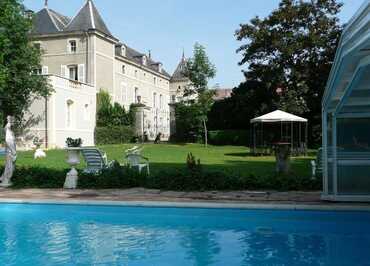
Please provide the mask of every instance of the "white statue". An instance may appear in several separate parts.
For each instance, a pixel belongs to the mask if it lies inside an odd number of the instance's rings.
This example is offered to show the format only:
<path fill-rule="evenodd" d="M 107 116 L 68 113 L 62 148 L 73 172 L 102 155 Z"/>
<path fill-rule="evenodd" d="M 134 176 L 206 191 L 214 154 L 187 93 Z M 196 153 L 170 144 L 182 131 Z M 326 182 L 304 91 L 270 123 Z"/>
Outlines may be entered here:
<path fill-rule="evenodd" d="M 37 159 L 46 158 L 46 153 L 40 148 L 36 149 L 36 150 L 34 154 L 34 159 Z"/>
<path fill-rule="evenodd" d="M 15 168 L 15 164 L 17 156 L 16 149 L 15 137 L 13 131 L 12 132 L 12 127 L 14 123 L 14 119 L 12 116 L 8 116 L 7 119 L 7 123 L 5 127 L 5 142 L 6 160 L 5 169 L 2 176 L 0 178 L 1 183 L 0 186 L 7 187 L 12 185 L 11 180 Z"/>

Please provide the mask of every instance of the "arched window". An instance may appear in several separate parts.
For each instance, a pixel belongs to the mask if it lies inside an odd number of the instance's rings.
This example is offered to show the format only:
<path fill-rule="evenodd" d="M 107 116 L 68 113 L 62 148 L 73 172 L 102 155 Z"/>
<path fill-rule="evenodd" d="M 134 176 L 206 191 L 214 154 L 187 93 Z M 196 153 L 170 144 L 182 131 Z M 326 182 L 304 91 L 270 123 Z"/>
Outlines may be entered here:
<path fill-rule="evenodd" d="M 123 83 L 122 81 L 121 86 L 121 102 L 123 105 L 126 101 L 126 93 L 127 95 L 126 87 L 126 83 Z"/>
<path fill-rule="evenodd" d="M 159 101 L 159 108 L 162 109 L 163 107 L 163 98 L 162 94 L 160 94 Z"/>
<path fill-rule="evenodd" d="M 73 103 L 75 103 L 71 100 L 68 100 L 67 102 L 66 119 L 66 126 L 67 128 L 71 128 L 73 125 Z"/>
<path fill-rule="evenodd" d="M 126 69 L 125 65 L 122 65 L 122 74 L 126 74 Z"/>
<path fill-rule="evenodd" d="M 154 91 L 153 96 L 153 108 L 156 108 L 156 97 L 157 95 Z"/>
<path fill-rule="evenodd" d="M 84 107 L 84 119 L 85 121 L 89 121 L 90 119 L 89 109 L 89 105 L 87 104 L 85 104 Z"/>
<path fill-rule="evenodd" d="M 140 99 L 141 101 L 139 94 L 139 90 L 136 86 L 134 92 L 134 103 L 140 103 Z"/>

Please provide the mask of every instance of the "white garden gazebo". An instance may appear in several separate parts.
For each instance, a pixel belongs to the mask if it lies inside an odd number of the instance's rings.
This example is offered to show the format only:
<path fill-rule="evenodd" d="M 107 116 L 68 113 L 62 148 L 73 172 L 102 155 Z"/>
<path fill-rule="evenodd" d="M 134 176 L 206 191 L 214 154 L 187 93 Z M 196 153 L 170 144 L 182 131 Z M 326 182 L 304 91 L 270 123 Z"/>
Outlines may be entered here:
<path fill-rule="evenodd" d="M 295 155 L 305 154 L 307 145 L 307 126 L 308 120 L 304 118 L 279 110 L 277 110 L 272 112 L 255 118 L 250 121 L 252 125 L 252 142 L 253 154 L 266 154 L 272 153 L 273 146 L 277 143 L 283 143 L 291 145 L 291 152 Z"/>
<path fill-rule="evenodd" d="M 367 0 L 347 25 L 344 30 L 337 51 L 334 64 L 332 68 L 322 102 L 323 140 L 323 183 L 324 189 L 322 198 L 327 200 L 342 201 L 370 201 L 370 31 L 370 1 Z"/>

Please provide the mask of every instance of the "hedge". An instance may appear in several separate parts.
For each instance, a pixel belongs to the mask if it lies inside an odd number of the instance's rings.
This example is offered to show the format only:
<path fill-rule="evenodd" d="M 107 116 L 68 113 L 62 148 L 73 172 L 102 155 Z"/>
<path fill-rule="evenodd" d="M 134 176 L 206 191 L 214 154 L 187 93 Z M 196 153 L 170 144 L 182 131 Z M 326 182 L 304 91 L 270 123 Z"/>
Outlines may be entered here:
<path fill-rule="evenodd" d="M 111 169 L 107 170 L 98 175 L 79 173 L 78 189 L 121 189 L 137 187 L 142 187 L 152 189 L 157 189 L 179 191 L 197 191 L 228 190 L 276 190 L 280 191 L 303 190 L 307 191 L 316 190 L 320 190 L 322 183 L 320 179 L 312 180 L 309 178 L 298 177 L 293 174 L 287 175 L 273 175 L 262 177 L 257 177 L 253 175 L 244 176 L 238 175 L 232 175 L 222 172 L 203 169 L 196 171 L 189 170 L 186 166 L 175 169 L 170 169 L 163 171 L 159 171 L 148 176 L 145 173 L 141 174 L 134 170 L 117 165 Z M 66 174 L 69 169 L 61 170 L 54 170 L 45 168 L 31 167 L 25 168 L 16 168 L 14 176 L 12 180 L 14 188 L 62 188 L 64 183 Z"/>
<path fill-rule="evenodd" d="M 237 145 L 250 146 L 250 132 L 247 130 L 215 130 L 213 131 L 209 131 L 209 143 L 213 144 L 214 145 Z"/>
<path fill-rule="evenodd" d="M 95 141 L 96 145 L 118 144 L 127 143 L 131 142 L 133 140 L 134 136 L 134 132 L 132 128 L 133 127 L 125 126 L 114 126 L 110 127 L 97 127 L 95 130 Z"/>

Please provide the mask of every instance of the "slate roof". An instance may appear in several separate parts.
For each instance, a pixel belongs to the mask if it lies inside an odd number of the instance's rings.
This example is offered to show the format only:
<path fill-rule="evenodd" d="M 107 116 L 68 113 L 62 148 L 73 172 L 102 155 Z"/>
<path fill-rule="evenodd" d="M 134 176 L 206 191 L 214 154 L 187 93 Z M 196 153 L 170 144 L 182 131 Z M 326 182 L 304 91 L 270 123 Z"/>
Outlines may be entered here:
<path fill-rule="evenodd" d="M 72 20 L 66 28 L 65 31 L 86 31 L 92 29 L 98 30 L 99 31 L 107 35 L 112 36 L 112 35 L 99 13 L 94 4 L 91 0 L 88 0 L 78 13 Z"/>
<path fill-rule="evenodd" d="M 183 71 L 185 67 L 186 63 L 186 59 L 184 55 L 184 53 L 179 64 L 178 65 L 171 78 L 171 82 L 177 82 L 186 81 L 189 79 L 184 75 Z"/>
<path fill-rule="evenodd" d="M 92 0 L 88 0 L 74 18 L 70 19 L 69 17 L 62 15 L 46 6 L 46 7 L 35 14 L 34 25 L 32 33 L 38 35 L 78 31 L 85 31 L 93 29 L 105 34 L 114 38 L 99 13 Z M 142 65 L 142 58 L 145 54 L 137 51 L 125 45 L 126 49 L 126 58 L 131 61 L 136 63 Z M 153 60 L 147 56 L 147 62 L 146 67 L 171 79 L 171 75 L 166 72 L 163 68 L 159 72 L 159 65 L 160 63 Z M 121 55 L 119 49 L 116 49 L 116 55 Z"/>
<path fill-rule="evenodd" d="M 124 45 L 126 49 L 126 55 L 125 57 L 131 61 L 132 61 L 138 64 L 142 65 L 142 57 L 147 55 L 143 54 L 145 53 L 141 53 L 132 48 L 127 46 L 128 45 Z M 157 62 L 147 56 L 147 62 L 146 67 L 156 72 L 159 72 L 158 67 L 158 64 L 162 64 L 159 62 Z M 162 68 L 161 72 L 160 73 L 164 75 L 169 78 L 171 78 L 171 75 L 169 74 Z M 117 50 L 116 51 L 116 55 L 121 55 Z"/>
<path fill-rule="evenodd" d="M 34 21 L 33 33 L 36 34 L 46 34 L 57 33 L 64 30 L 66 26 L 69 22 L 70 20 L 68 17 L 64 16 L 53 10 L 46 7 L 36 13 Z"/>

